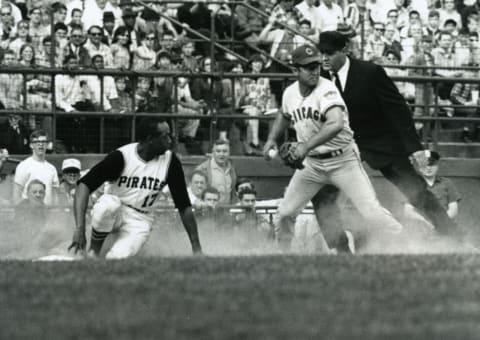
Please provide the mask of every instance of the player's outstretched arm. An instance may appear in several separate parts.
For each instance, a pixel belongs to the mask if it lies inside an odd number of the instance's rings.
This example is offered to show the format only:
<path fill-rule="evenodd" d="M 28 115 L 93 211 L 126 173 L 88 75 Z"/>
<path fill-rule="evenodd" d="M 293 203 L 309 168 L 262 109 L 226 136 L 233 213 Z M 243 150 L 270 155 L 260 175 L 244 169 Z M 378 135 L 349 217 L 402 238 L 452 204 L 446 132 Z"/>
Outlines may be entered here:
<path fill-rule="evenodd" d="M 71 244 L 68 249 L 69 250 L 73 249 L 75 253 L 84 251 L 86 246 L 86 212 L 90 193 L 90 189 L 84 183 L 80 182 L 75 192 L 74 201 L 74 210 L 75 224 L 76 224 Z"/>
<path fill-rule="evenodd" d="M 179 210 L 180 217 L 189 237 L 192 246 L 193 254 L 201 254 L 202 252 L 198 234 L 198 229 L 196 221 L 191 206 Z"/>
<path fill-rule="evenodd" d="M 342 108 L 338 106 L 335 106 L 327 110 L 325 114 L 326 120 L 322 126 L 320 130 L 315 136 L 304 143 L 305 150 L 298 150 L 306 153 L 311 150 L 327 142 L 333 138 L 342 131 L 344 126 L 343 115 L 344 113 Z"/>

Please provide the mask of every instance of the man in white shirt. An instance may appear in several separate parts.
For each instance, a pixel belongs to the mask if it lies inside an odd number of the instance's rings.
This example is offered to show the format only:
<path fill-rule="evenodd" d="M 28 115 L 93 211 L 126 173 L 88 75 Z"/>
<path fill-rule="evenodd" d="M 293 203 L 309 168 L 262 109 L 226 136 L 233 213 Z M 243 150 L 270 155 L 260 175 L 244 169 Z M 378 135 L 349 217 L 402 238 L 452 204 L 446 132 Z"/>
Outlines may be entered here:
<path fill-rule="evenodd" d="M 319 10 L 319 9 L 314 3 L 316 2 L 313 0 L 304 0 L 294 7 L 299 13 L 301 16 L 301 18 L 310 21 L 311 25 L 315 30 L 319 30 L 321 27 L 321 18 Z"/>
<path fill-rule="evenodd" d="M 187 190 L 188 195 L 193 206 L 196 208 L 203 205 L 202 197 L 203 193 L 207 187 L 207 180 L 208 182 L 207 176 L 203 171 L 196 170 L 191 174 L 190 184 Z"/>
<path fill-rule="evenodd" d="M 100 26 L 94 25 L 88 29 L 88 33 L 89 37 L 87 41 L 84 46 L 88 51 L 90 56 L 99 55 L 103 56 L 104 62 L 106 68 L 114 67 L 113 62 L 113 56 L 111 50 L 109 46 L 101 42 L 103 34 L 103 30 Z"/>
<path fill-rule="evenodd" d="M 333 4 L 333 0 L 322 0 L 322 2 L 318 8 L 319 15 L 320 21 L 321 19 L 320 31 L 333 31 L 337 29 L 338 23 L 343 22 L 344 18 L 343 16 L 343 12 L 340 6 L 334 3 Z"/>
<path fill-rule="evenodd" d="M 88 85 L 88 76 L 81 75 L 59 74 L 55 76 L 55 81 L 56 89 L 55 87 L 56 104 L 58 107 L 67 112 L 80 111 L 80 107 L 76 104 L 81 103 L 91 103 L 92 101 L 93 94 Z M 78 68 L 78 58 L 74 55 L 67 55 L 65 58 L 65 67 L 71 70 L 74 70 Z"/>
<path fill-rule="evenodd" d="M 30 182 L 35 179 L 41 181 L 45 186 L 45 203 L 50 206 L 53 202 L 56 191 L 59 187 L 59 180 L 57 171 L 55 167 L 45 159 L 47 148 L 49 141 L 46 133 L 42 130 L 35 130 L 30 136 L 30 146 L 32 150 L 32 155 L 18 164 L 15 172 L 13 192 L 13 202 L 17 203 L 27 198 L 27 194 L 26 190 Z"/>
<path fill-rule="evenodd" d="M 93 75 L 88 77 L 88 86 L 92 91 L 93 96 L 92 101 L 101 110 L 108 111 L 112 111 L 112 103 L 118 100 L 118 94 L 116 88 L 115 82 L 113 77 L 107 75 L 103 76 L 103 102 L 102 104 L 101 97 L 101 79 L 102 77 Z M 104 63 L 103 56 L 97 54 L 92 57 L 92 64 L 94 68 L 100 70 L 104 68 Z M 101 106 L 103 105 L 103 109 Z"/>
<path fill-rule="evenodd" d="M 103 12 L 111 12 L 115 14 L 119 15 L 118 9 L 113 7 L 108 1 L 104 0 L 86 0 L 84 4 L 84 10 L 82 18 L 82 21 L 84 25 L 84 29 L 89 30 L 93 26 L 103 26 Z M 116 17 L 117 20 L 120 20 L 120 17 Z"/>

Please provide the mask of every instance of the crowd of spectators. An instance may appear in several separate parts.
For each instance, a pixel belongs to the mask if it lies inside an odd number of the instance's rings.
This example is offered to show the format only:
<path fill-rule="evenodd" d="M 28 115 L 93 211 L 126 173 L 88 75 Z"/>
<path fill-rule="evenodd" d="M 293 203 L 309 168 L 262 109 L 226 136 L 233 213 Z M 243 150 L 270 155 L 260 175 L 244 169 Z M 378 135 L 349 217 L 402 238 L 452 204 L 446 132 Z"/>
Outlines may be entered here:
<path fill-rule="evenodd" d="M 212 71 L 259 74 L 264 73 L 290 72 L 288 65 L 293 49 L 305 43 L 317 43 L 320 31 L 338 30 L 350 37 L 349 52 L 356 57 L 397 66 L 386 70 L 392 75 L 432 75 L 455 77 L 471 75 L 458 70 L 440 69 L 431 70 L 401 69 L 401 65 L 478 66 L 480 0 L 274 0 L 268 1 L 246 0 L 245 5 L 213 4 L 203 1 L 188 3 L 150 3 L 149 8 L 131 0 L 33 0 L 28 1 L 1 1 L 0 6 L 0 56 L 2 68 L 26 67 L 43 68 L 47 67 L 64 68 L 66 73 L 56 75 L 0 72 L 0 108 L 8 110 L 51 111 L 70 113 L 98 111 L 116 113 L 144 112 L 149 113 L 164 112 L 190 116 L 177 121 L 175 132 L 189 153 L 204 153 L 199 141 L 207 139 L 209 120 L 196 119 L 191 116 L 211 116 L 215 114 L 242 114 L 249 118 L 277 112 L 285 82 L 265 77 L 227 79 L 165 76 L 140 77 L 77 75 L 70 73 L 78 69 L 102 70 L 112 68 L 137 71 L 177 71 L 192 75 Z M 100 152 L 100 117 L 60 115 L 56 121 L 56 152 Z M 258 154 L 268 124 L 258 119 L 231 120 L 217 119 L 215 137 L 229 141 L 232 128 L 239 128 L 243 154 Z M 20 130 L 42 128 L 52 135 L 54 122 L 49 115 L 30 115 L 13 124 L 10 118 L 0 116 L 0 123 L 7 128 L 0 131 L 0 146 L 8 148 L 11 153 L 28 152 Z M 424 106 L 435 102 L 431 84 L 399 83 L 400 92 L 415 106 L 415 115 L 431 114 L 432 108 L 425 112 Z M 104 120 L 104 151 L 109 151 L 129 140 L 131 119 L 117 117 Z M 440 90 L 440 104 L 476 105 L 468 91 L 461 91 L 452 83 L 444 83 Z M 198 40 L 192 30 L 209 37 L 213 36 L 232 51 L 210 50 L 210 43 Z M 477 111 L 447 108 L 442 113 L 472 116 Z M 474 138 L 472 133 L 461 136 L 466 141 Z M 12 138 L 12 126 L 18 135 Z M 213 19 L 215 32 L 210 32 Z M 476 127 L 465 127 L 472 132 Z"/>

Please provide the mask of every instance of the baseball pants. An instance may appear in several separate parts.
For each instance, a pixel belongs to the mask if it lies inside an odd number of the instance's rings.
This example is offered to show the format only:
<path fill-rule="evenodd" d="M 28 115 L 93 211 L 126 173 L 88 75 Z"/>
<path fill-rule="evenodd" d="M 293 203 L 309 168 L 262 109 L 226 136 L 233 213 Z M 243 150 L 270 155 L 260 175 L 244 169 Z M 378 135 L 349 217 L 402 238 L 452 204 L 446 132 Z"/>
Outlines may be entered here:
<path fill-rule="evenodd" d="M 93 207 L 92 212 L 92 228 L 100 232 L 117 232 L 117 237 L 111 248 L 106 255 L 106 259 L 121 259 L 130 257 L 136 255 L 147 241 L 152 229 L 153 216 L 135 210 L 121 203 L 120 199 L 115 195 L 104 194 L 98 200 Z"/>
<path fill-rule="evenodd" d="M 296 217 L 311 199 L 320 189 L 324 184 L 331 184 L 342 190 L 352 202 L 359 212 L 372 226 L 393 234 L 401 233 L 403 227 L 379 202 L 373 187 L 361 163 L 357 146 L 354 144 L 341 155 L 327 159 L 319 159 L 308 156 L 304 162 L 305 168 L 301 170 L 296 170 L 286 190 L 285 195 L 278 208 L 274 221 L 276 238 L 282 247 L 288 247 L 292 237 L 292 230 Z"/>

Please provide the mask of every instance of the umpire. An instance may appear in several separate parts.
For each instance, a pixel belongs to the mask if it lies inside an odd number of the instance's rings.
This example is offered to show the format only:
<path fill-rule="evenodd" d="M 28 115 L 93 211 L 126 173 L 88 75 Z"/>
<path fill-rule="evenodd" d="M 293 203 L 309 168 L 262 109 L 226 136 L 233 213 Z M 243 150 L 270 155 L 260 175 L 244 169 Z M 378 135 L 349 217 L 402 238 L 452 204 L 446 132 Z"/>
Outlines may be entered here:
<path fill-rule="evenodd" d="M 397 88 L 380 65 L 347 57 L 347 38 L 335 31 L 327 31 L 320 34 L 319 49 L 323 55 L 322 76 L 331 79 L 340 90 L 348 110 L 350 123 L 356 141 L 360 149 L 362 158 L 372 168 L 380 171 L 386 179 L 393 183 L 421 213 L 432 222 L 439 233 L 450 234 L 455 228 L 454 222 L 449 218 L 444 209 L 431 192 L 427 190 L 426 182 L 417 174 L 408 157 L 416 152 L 423 149 L 415 129 L 412 114 Z M 332 197 L 332 192 L 339 193 L 331 187 L 323 187 L 313 200 L 316 207 L 325 206 Z"/>

